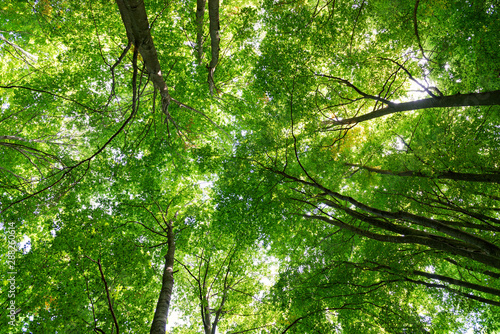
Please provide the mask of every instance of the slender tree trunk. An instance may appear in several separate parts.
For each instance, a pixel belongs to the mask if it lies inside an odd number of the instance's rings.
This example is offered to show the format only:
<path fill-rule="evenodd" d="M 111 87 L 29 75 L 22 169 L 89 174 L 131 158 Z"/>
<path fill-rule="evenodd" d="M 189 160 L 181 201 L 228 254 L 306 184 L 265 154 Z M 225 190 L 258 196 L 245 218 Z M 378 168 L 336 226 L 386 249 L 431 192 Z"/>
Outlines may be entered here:
<path fill-rule="evenodd" d="M 212 58 L 208 67 L 208 81 L 211 95 L 213 95 L 215 87 L 214 75 L 215 69 L 218 64 L 219 60 L 220 40 L 220 33 L 219 10 L 219 0 L 208 0 L 210 24 L 211 51 Z"/>
<path fill-rule="evenodd" d="M 203 30 L 204 16 L 206 4 L 206 0 L 197 0 L 196 20 L 197 30 L 197 58 L 198 64 L 202 64 L 203 52 Z"/>
<path fill-rule="evenodd" d="M 384 219 L 398 221 L 402 220 L 419 225 L 461 240 L 448 239 L 454 244 L 453 248 L 465 248 L 459 251 L 461 254 L 466 248 L 466 253 L 470 253 L 470 258 L 483 258 L 490 263 L 492 258 L 500 259 L 500 248 L 493 243 L 469 233 L 453 227 L 449 224 L 439 221 L 401 211 L 397 212 L 390 212 L 371 207 L 355 200 L 351 197 L 333 191 L 315 182 L 308 182 L 287 174 L 281 171 L 275 171 L 275 172 L 299 183 L 319 189 L 335 199 L 344 201 L 363 211 Z M 323 199 L 323 203 L 343 211 L 355 218 L 366 221 L 370 224 L 386 230 L 406 235 L 422 236 L 422 233 L 427 234 L 427 232 L 421 231 L 381 220 L 370 217 L 325 199 Z M 435 239 L 440 236 L 428 234 L 429 236 Z M 479 251 L 487 253 L 480 255 L 474 253 Z M 493 266 L 500 268 L 500 261 Z M 380 238 L 380 236 L 375 234 L 372 238 Z M 355 232 L 359 235 L 360 231 Z M 458 254 L 456 250 L 454 254 Z"/>
<path fill-rule="evenodd" d="M 357 123 L 403 111 L 417 110 L 431 108 L 442 108 L 466 106 L 499 105 L 500 105 L 500 90 L 481 93 L 461 94 L 457 94 L 449 96 L 444 96 L 437 98 L 433 98 L 401 103 L 390 103 L 387 107 L 359 116 L 342 120 L 328 121 L 329 124 L 350 124 Z"/>
<path fill-rule="evenodd" d="M 172 221 L 167 226 L 167 235 L 168 239 L 167 242 L 168 248 L 167 253 L 165 256 L 165 265 L 162 280 L 162 285 L 150 332 L 152 334 L 166 334 L 166 327 L 174 283 L 173 270 L 175 251 L 175 247 L 174 234 L 172 230 Z"/>
<path fill-rule="evenodd" d="M 496 279 L 500 279 L 500 273 L 493 272 L 488 270 L 480 270 L 480 269 L 467 266 L 459 264 L 456 260 L 449 258 L 445 258 L 445 260 L 453 264 L 458 267 L 461 267 L 467 270 L 467 271 L 471 271 L 481 273 Z"/>
<path fill-rule="evenodd" d="M 448 285 L 437 283 L 432 283 L 424 281 L 412 279 L 407 277 L 403 279 L 414 284 L 424 285 L 429 288 L 435 288 L 444 289 L 448 291 L 466 298 L 478 301 L 482 303 L 488 304 L 496 306 L 500 306 L 500 302 L 490 299 L 468 293 L 452 288 Z"/>
<path fill-rule="evenodd" d="M 343 200 L 366 212 L 370 213 L 382 218 L 397 220 L 401 220 L 417 224 L 421 226 L 426 227 L 458 239 L 475 247 L 477 247 L 487 253 L 487 254 L 500 257 L 500 247 L 490 242 L 470 233 L 462 231 L 461 230 L 451 226 L 449 226 L 454 224 L 447 224 L 442 221 L 440 221 L 421 216 L 415 215 L 404 211 L 392 212 L 386 211 L 374 208 L 354 200 L 352 197 L 344 196 L 340 194 L 332 192 L 337 199 Z"/>
<path fill-rule="evenodd" d="M 481 285 L 461 280 L 456 279 L 446 276 L 435 274 L 414 270 L 411 274 L 424 277 L 449 283 L 455 285 L 478 291 L 494 295 L 500 297 L 500 290 L 495 288 Z"/>
<path fill-rule="evenodd" d="M 338 200 L 346 202 L 367 213 L 374 214 L 375 217 L 349 209 L 347 205 L 330 201 L 326 199 L 319 199 L 322 203 L 344 212 L 353 218 L 388 232 L 396 233 L 400 235 L 373 233 L 371 228 L 361 228 L 349 223 L 345 223 L 338 218 L 313 215 L 303 215 L 304 218 L 320 220 L 364 237 L 383 242 L 425 245 L 430 248 L 461 256 L 485 264 L 494 268 L 500 269 L 500 248 L 487 240 L 449 226 L 440 221 L 435 221 L 426 217 L 422 217 L 403 212 L 394 213 L 373 208 L 356 201 L 352 198 L 333 191 L 317 183 L 303 180 L 279 170 L 270 169 L 274 172 L 298 183 L 315 188 Z M 415 223 L 428 229 L 422 230 L 408 227 L 400 223 L 401 219 L 411 223 Z M 433 231 L 447 234 L 453 238 L 427 232 L 429 227 Z M 315 205 L 304 200 L 303 202 L 314 206 Z"/>
<path fill-rule="evenodd" d="M 372 232 L 367 229 L 359 228 L 349 224 L 345 223 L 338 219 L 331 219 L 323 216 L 309 215 L 304 215 L 303 218 L 320 220 L 332 225 L 351 232 L 360 236 L 379 241 L 384 242 L 406 244 L 418 244 L 426 246 L 432 249 L 440 250 L 448 253 L 453 254 L 467 258 L 471 260 L 476 261 L 500 270 L 500 258 L 482 253 L 478 252 L 476 248 L 469 248 L 467 244 L 449 238 L 437 236 L 433 234 L 420 231 L 416 231 L 419 234 L 398 236 L 376 233 Z M 371 224 L 374 220 L 362 215 L 358 214 L 352 217 Z M 388 227 L 387 231 L 391 231 Z"/>
<path fill-rule="evenodd" d="M 204 330 L 205 334 L 212 334 L 211 318 L 210 313 L 209 302 L 208 298 L 204 298 L 204 301 L 207 303 L 206 306 L 201 305 L 204 309 L 204 313 L 203 311 L 204 316 L 204 320 L 203 322 L 204 326 Z"/>
<path fill-rule="evenodd" d="M 483 173 L 479 174 L 469 173 L 461 173 L 449 171 L 438 173 L 432 176 L 425 175 L 421 172 L 417 171 L 411 171 L 411 170 L 400 172 L 396 172 L 389 170 L 380 169 L 362 165 L 356 164 L 346 163 L 345 165 L 349 166 L 356 167 L 375 173 L 379 174 L 399 176 L 404 177 L 412 177 L 412 176 L 429 178 L 442 179 L 446 179 L 458 181 L 479 182 L 500 183 L 500 173 Z"/>

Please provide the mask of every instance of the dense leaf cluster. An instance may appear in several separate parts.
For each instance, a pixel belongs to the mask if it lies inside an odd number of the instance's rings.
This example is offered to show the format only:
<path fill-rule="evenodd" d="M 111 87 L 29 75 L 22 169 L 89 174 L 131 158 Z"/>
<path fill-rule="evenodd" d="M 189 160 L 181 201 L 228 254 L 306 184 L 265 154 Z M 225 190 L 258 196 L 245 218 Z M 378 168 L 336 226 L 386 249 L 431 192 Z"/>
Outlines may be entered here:
<path fill-rule="evenodd" d="M 7 333 L 166 333 L 180 333 L 442 333 L 497 332 L 500 328 L 500 168 L 500 71 L 499 64 L 500 17 L 498 1 L 317 0 L 277 1 L 148 1 L 130 0 L 79 2 L 63 0 L 44 0 L 2 3 L 0 10 L 3 21 L 0 33 L 0 228 L 8 242 L 1 245 L 2 284 L 0 329 Z M 14 276 L 15 290 L 9 290 Z"/>

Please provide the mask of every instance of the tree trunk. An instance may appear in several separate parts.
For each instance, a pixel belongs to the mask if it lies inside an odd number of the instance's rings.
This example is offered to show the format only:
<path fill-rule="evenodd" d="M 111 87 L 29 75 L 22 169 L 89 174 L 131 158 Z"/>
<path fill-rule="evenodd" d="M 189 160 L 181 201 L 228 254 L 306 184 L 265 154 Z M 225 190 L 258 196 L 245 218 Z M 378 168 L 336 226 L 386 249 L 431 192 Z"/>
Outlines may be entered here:
<path fill-rule="evenodd" d="M 162 108 L 164 113 L 167 113 L 169 104 L 171 100 L 166 83 L 162 75 L 161 68 L 151 34 L 144 3 L 142 0 L 116 0 L 127 34 L 128 40 L 138 47 L 151 79 L 156 87 L 159 91 L 162 98 Z"/>
<path fill-rule="evenodd" d="M 168 315 L 174 282 L 173 271 L 175 248 L 174 234 L 172 230 L 172 222 L 166 226 L 168 227 L 167 234 L 168 239 L 167 242 L 168 248 L 167 253 L 165 256 L 165 264 L 162 281 L 162 285 L 153 320 L 150 333 L 153 334 L 165 334 Z"/>
<path fill-rule="evenodd" d="M 455 285 L 474 290 L 494 295 L 500 297 L 500 290 L 495 288 L 477 284 L 465 281 L 452 278 L 447 276 L 430 273 L 414 270 L 411 274 L 425 277 L 431 279 L 446 282 Z"/>
<path fill-rule="evenodd" d="M 359 116 L 341 120 L 337 120 L 327 121 L 331 124 L 353 124 L 399 112 L 432 108 L 444 108 L 466 106 L 499 105 L 500 105 L 500 90 L 481 93 L 461 94 L 457 94 L 449 96 L 444 96 L 437 98 L 433 98 L 401 103 L 390 103 L 387 107 Z"/>
<path fill-rule="evenodd" d="M 428 218 L 401 211 L 395 212 L 386 211 L 371 207 L 355 200 L 354 198 L 335 192 L 315 182 L 308 182 L 297 178 L 280 171 L 275 171 L 279 174 L 303 184 L 311 186 L 320 190 L 332 197 L 338 200 L 344 201 L 363 211 L 389 221 L 382 221 L 369 216 L 363 215 L 358 212 L 342 206 L 326 199 L 322 200 L 324 204 L 343 211 L 355 218 L 366 221 L 370 224 L 386 230 L 405 235 L 412 235 L 417 236 L 427 232 L 409 228 L 398 224 L 390 223 L 390 219 L 397 222 L 402 220 L 432 229 L 434 231 L 439 232 L 460 240 L 451 239 L 447 242 L 454 244 L 453 248 L 463 248 L 460 253 L 465 250 L 471 254 L 470 258 L 482 257 L 474 253 L 480 251 L 485 253 L 488 263 L 494 258 L 500 259 L 500 248 L 493 243 L 469 233 L 453 227 L 454 224 L 446 224 L 446 222 Z M 500 262 L 495 264 L 500 269 Z M 436 235 L 431 236 L 435 239 L 439 237 Z"/>
<path fill-rule="evenodd" d="M 206 0 L 197 0 L 196 20 L 197 30 L 197 58 L 198 64 L 202 64 L 203 50 L 203 28 L 204 16 L 206 4 Z"/>
<path fill-rule="evenodd" d="M 220 34 L 219 11 L 219 0 L 209 0 L 208 2 L 210 23 L 211 50 L 212 59 L 208 67 L 209 74 L 208 75 L 208 81 L 211 95 L 213 96 L 214 91 L 215 87 L 214 75 L 215 69 L 218 64 L 219 59 L 220 39 Z"/>
<path fill-rule="evenodd" d="M 411 171 L 411 170 L 400 172 L 396 172 L 389 170 L 380 169 L 362 165 L 356 164 L 347 163 L 344 165 L 349 166 L 356 167 L 372 172 L 379 174 L 390 175 L 405 177 L 409 177 L 413 176 L 440 179 L 446 179 L 458 181 L 479 182 L 500 183 L 500 173 L 484 173 L 480 174 L 468 173 L 461 173 L 450 171 L 443 172 L 437 173 L 433 176 L 426 175 L 421 172 L 417 171 Z"/>
<path fill-rule="evenodd" d="M 399 221 L 405 221 L 429 228 L 435 231 L 443 233 L 453 238 L 459 239 L 464 242 L 483 251 L 492 256 L 500 257 L 500 247 L 490 242 L 470 233 L 462 231 L 450 225 L 456 225 L 454 224 L 446 224 L 445 222 L 436 220 L 402 211 L 392 212 L 382 210 L 368 206 L 355 200 L 351 197 L 345 196 L 331 191 L 330 195 L 336 198 L 347 202 L 353 205 L 357 208 L 364 211 L 375 215 L 379 217 Z"/>
<path fill-rule="evenodd" d="M 205 334 L 212 334 L 211 318 L 210 314 L 210 310 L 208 297 L 205 297 L 204 300 L 206 302 L 206 306 L 202 305 L 204 311 L 203 314 L 204 318 L 203 320 L 204 330 Z"/>
<path fill-rule="evenodd" d="M 496 306 L 500 306 L 500 302 L 490 299 L 468 293 L 451 287 L 444 284 L 436 283 L 432 283 L 424 281 L 413 279 L 406 277 L 405 280 L 414 284 L 424 285 L 429 288 L 435 288 L 444 289 L 457 295 L 470 299 L 478 301 L 482 303 L 488 304 Z"/>
<path fill-rule="evenodd" d="M 346 223 L 332 216 L 328 217 L 315 215 L 303 215 L 304 218 L 320 220 L 364 237 L 383 242 L 425 245 L 430 248 L 461 256 L 495 268 L 500 269 L 500 248 L 489 241 L 447 225 L 442 221 L 438 221 L 404 212 L 398 212 L 394 213 L 373 208 L 356 201 L 352 198 L 330 190 L 316 182 L 305 181 L 279 170 L 270 169 L 274 172 L 298 183 L 315 188 L 338 200 L 349 203 L 353 206 L 374 216 L 367 215 L 351 209 L 347 205 L 330 201 L 325 198 L 317 199 L 322 203 L 339 210 L 358 220 L 388 232 L 395 233 L 400 235 L 374 233 L 368 228 L 358 227 L 351 223 Z M 451 237 L 442 236 L 427 232 L 428 229 L 417 229 L 400 224 L 401 220 L 429 228 L 434 232 L 443 233 Z M 313 203 L 302 201 L 319 209 Z"/>

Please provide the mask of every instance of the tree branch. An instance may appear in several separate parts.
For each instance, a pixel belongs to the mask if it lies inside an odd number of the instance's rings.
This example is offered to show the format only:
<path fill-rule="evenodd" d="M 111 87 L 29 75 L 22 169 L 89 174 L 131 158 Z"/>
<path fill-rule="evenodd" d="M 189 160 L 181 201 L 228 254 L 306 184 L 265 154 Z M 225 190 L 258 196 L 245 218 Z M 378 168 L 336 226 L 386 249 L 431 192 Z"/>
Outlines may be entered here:
<path fill-rule="evenodd" d="M 440 97 L 439 99 L 432 98 L 413 101 L 396 104 L 392 103 L 386 107 L 363 115 L 341 120 L 331 120 L 325 122 L 338 125 L 357 123 L 381 117 L 395 113 L 413 110 L 418 110 L 430 108 L 443 108 L 458 107 L 477 106 L 500 105 L 500 90 L 481 93 L 459 94 Z"/>

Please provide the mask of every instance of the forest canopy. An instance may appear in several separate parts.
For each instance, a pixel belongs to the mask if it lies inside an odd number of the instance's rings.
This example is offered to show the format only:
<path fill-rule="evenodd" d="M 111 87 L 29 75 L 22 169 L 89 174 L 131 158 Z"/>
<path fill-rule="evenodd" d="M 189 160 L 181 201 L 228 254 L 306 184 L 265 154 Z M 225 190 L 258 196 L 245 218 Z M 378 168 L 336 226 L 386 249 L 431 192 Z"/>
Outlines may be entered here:
<path fill-rule="evenodd" d="M 120 0 L 112 1 L 29 0 L 4 2 L 0 6 L 0 226 L 5 242 L 1 244 L 1 333 L 297 333 L 496 333 L 500 332 L 500 7 L 498 0 L 345 0 L 224 0 Z"/>

